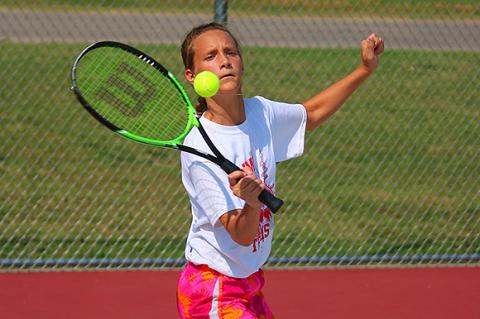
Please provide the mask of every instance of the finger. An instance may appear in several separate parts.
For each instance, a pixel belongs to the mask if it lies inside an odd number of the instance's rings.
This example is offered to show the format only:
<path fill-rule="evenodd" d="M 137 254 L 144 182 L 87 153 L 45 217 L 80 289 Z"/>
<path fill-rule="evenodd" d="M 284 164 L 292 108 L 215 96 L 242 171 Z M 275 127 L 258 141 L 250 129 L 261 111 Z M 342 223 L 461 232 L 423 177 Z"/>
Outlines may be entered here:
<path fill-rule="evenodd" d="M 234 171 L 228 175 L 228 179 L 229 179 L 230 186 L 233 186 L 239 182 L 239 180 L 240 180 L 246 176 L 246 173 L 242 171 Z"/>
<path fill-rule="evenodd" d="M 384 40 L 381 38 L 380 37 L 375 48 L 375 51 L 374 51 L 376 55 L 378 55 L 384 52 Z"/>
<path fill-rule="evenodd" d="M 260 179 L 255 179 L 251 180 L 248 186 L 248 191 L 258 196 L 260 193 L 264 188 L 265 187 L 263 183 Z"/>
<path fill-rule="evenodd" d="M 371 42 L 367 40 L 363 40 L 362 43 L 362 59 L 364 62 L 368 61 L 372 59 L 374 55 L 374 48 L 372 43 Z"/>
<path fill-rule="evenodd" d="M 248 189 L 246 188 L 251 187 L 251 184 L 254 184 L 255 180 L 255 176 L 253 175 L 247 175 L 247 174 L 239 181 L 241 189 Z"/>
<path fill-rule="evenodd" d="M 375 43 L 375 42 L 377 39 L 377 35 L 374 33 L 373 33 L 369 35 L 366 40 L 369 42 L 374 43 Z"/>
<path fill-rule="evenodd" d="M 373 33 L 369 35 L 366 40 L 373 44 L 374 49 L 375 48 L 380 44 L 381 40 L 381 38 L 375 33 Z"/>
<path fill-rule="evenodd" d="M 260 181 L 259 188 L 257 196 L 260 195 L 260 194 L 266 187 L 264 183 Z"/>
<path fill-rule="evenodd" d="M 381 46 L 382 44 L 383 46 L 383 39 L 377 35 L 375 34 L 374 38 L 373 36 L 374 43 L 374 47 L 377 48 Z"/>
<path fill-rule="evenodd" d="M 254 193 L 255 190 L 257 186 L 253 181 L 245 181 L 242 186 L 242 193 L 246 195 Z"/>
<path fill-rule="evenodd" d="M 243 170 L 246 174 L 247 175 L 254 175 L 254 171 L 252 170 L 250 166 L 245 166 L 243 169 Z"/>
<path fill-rule="evenodd" d="M 365 51 L 373 51 L 375 47 L 374 45 L 375 45 L 374 41 L 371 39 L 366 39 L 362 41 L 362 49 Z"/>
<path fill-rule="evenodd" d="M 239 185 L 242 191 L 251 191 L 255 186 L 257 182 L 255 176 L 251 175 L 247 175 L 239 181 Z"/>

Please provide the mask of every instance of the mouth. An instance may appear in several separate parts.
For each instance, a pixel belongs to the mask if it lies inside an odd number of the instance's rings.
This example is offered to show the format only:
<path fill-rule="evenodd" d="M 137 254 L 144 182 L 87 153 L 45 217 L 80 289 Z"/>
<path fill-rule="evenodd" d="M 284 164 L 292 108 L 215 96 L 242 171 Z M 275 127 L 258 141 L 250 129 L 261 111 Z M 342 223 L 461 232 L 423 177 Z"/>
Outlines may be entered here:
<path fill-rule="evenodd" d="M 222 75 L 220 78 L 220 80 L 228 78 L 234 78 L 235 76 L 234 74 L 230 73 L 228 74 Z"/>

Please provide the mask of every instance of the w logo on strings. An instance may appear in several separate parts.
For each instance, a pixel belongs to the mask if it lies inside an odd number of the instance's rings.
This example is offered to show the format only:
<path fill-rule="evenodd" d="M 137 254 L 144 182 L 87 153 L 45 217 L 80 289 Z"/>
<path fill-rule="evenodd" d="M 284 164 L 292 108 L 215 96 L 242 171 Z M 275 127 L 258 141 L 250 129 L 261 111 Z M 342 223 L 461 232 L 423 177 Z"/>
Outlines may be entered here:
<path fill-rule="evenodd" d="M 108 103 L 118 109 L 123 114 L 130 117 L 136 117 L 144 111 L 146 103 L 148 103 L 156 93 L 154 83 L 141 72 L 125 62 L 119 64 L 105 83 L 96 93 L 97 97 Z"/>

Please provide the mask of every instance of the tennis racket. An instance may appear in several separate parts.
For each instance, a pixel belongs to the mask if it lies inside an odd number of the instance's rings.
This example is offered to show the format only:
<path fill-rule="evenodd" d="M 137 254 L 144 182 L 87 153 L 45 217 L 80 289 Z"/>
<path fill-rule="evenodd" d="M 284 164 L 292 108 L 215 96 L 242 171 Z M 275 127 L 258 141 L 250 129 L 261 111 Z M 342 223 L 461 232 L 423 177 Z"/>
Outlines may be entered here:
<path fill-rule="evenodd" d="M 71 71 L 72 88 L 78 100 L 89 113 L 102 124 L 122 136 L 137 142 L 188 152 L 209 160 L 218 165 L 228 174 L 241 169 L 222 155 L 214 145 L 195 114 L 195 110 L 182 86 L 172 74 L 163 66 L 148 55 L 126 44 L 110 41 L 101 41 L 93 44 L 84 49 L 76 59 Z M 213 155 L 182 144 L 184 139 L 193 127 L 197 127 Z M 274 213 L 283 205 L 283 201 L 277 198 L 267 190 L 263 190 L 258 199 L 263 203 Z"/>

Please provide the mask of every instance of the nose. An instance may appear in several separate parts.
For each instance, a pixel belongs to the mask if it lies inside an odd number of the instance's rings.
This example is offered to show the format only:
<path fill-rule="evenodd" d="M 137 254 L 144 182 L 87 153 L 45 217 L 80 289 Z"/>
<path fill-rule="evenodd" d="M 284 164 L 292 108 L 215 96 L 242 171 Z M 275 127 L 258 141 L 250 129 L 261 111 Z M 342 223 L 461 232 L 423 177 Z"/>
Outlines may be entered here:
<path fill-rule="evenodd" d="M 226 54 L 221 54 L 220 61 L 220 67 L 221 69 L 226 68 L 231 68 L 231 62 L 229 56 Z"/>

